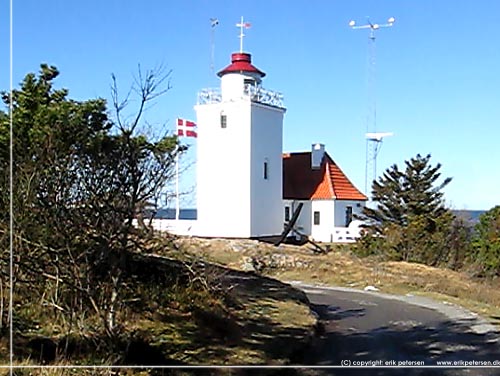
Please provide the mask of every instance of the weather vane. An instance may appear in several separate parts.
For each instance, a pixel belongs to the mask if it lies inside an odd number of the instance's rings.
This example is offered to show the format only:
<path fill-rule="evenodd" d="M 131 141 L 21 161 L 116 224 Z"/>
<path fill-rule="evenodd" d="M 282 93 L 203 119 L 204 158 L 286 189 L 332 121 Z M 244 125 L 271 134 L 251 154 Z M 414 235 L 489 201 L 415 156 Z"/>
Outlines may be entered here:
<path fill-rule="evenodd" d="M 215 45 L 215 29 L 218 24 L 219 26 L 219 22 L 218 18 L 210 18 L 211 32 L 210 44 L 211 48 L 210 63 L 210 71 L 213 76 L 214 71 Z"/>
<path fill-rule="evenodd" d="M 243 51 L 243 37 L 245 36 L 243 32 L 243 29 L 247 29 L 251 27 L 251 23 L 247 22 L 244 22 L 243 16 L 241 16 L 241 20 L 239 24 L 238 22 L 235 26 L 240 28 L 240 32 L 239 36 L 240 42 L 240 53 L 244 52 Z"/>

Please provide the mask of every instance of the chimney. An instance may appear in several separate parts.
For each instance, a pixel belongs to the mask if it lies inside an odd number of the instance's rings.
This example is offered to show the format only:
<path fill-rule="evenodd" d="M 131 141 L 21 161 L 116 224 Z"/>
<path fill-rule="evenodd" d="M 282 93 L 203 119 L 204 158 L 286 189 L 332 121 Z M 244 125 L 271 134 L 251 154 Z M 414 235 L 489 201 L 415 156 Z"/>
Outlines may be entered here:
<path fill-rule="evenodd" d="M 325 151 L 325 145 L 320 143 L 317 143 L 312 145 L 311 159 L 311 168 L 314 169 L 320 169 Z"/>

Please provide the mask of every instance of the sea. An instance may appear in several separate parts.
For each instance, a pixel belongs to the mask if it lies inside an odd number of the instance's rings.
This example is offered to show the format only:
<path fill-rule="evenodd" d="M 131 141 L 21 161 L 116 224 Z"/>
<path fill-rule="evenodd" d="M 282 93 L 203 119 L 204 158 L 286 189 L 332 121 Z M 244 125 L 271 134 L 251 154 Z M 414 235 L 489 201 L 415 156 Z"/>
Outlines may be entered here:
<path fill-rule="evenodd" d="M 174 208 L 160 208 L 162 209 L 158 209 L 157 214 L 156 212 L 155 218 L 160 219 L 175 219 L 176 217 L 176 209 Z M 196 220 L 197 218 L 197 209 L 192 208 L 184 209 L 181 208 L 179 214 L 179 219 L 188 220 Z"/>
<path fill-rule="evenodd" d="M 452 210 L 453 214 L 458 217 L 461 217 L 466 220 L 469 221 L 473 224 L 475 224 L 479 222 L 479 220 L 480 216 L 486 212 L 485 210 Z"/>
<path fill-rule="evenodd" d="M 474 224 L 478 222 L 480 216 L 486 212 L 485 210 L 451 210 L 455 215 L 463 218 L 469 221 Z M 175 219 L 176 212 L 175 208 L 161 208 L 156 212 L 155 218 L 160 219 Z M 193 208 L 188 208 L 182 209 L 181 207 L 179 219 L 190 220 L 197 220 L 197 209 Z"/>

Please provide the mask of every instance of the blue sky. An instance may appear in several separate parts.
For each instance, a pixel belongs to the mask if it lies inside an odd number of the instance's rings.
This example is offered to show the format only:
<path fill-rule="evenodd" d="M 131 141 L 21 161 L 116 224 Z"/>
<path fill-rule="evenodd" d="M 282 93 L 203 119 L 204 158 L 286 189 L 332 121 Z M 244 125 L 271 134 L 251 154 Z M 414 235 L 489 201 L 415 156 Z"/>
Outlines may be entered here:
<path fill-rule="evenodd" d="M 394 132 L 394 136 L 385 140 L 377 162 L 379 174 L 393 163 L 400 164 L 417 154 L 431 154 L 434 163 L 441 162 L 443 176 L 452 176 L 453 180 L 445 191 L 446 202 L 455 209 L 487 209 L 500 204 L 500 43 L 500 2 L 496 0 L 427 0 L 305 1 L 252 0 L 244 1 L 193 0 L 181 1 L 56 1 L 14 0 L 14 84 L 18 84 L 27 72 L 37 71 L 42 61 L 57 66 L 61 72 L 56 84 L 70 89 L 70 96 L 77 99 L 97 97 L 109 98 L 112 72 L 126 90 L 139 63 L 145 69 L 161 64 L 172 70 L 171 90 L 150 109 L 146 119 L 159 131 L 165 128 L 173 130 L 176 116 L 195 120 L 196 93 L 202 88 L 218 86 L 218 79 L 210 70 L 210 17 L 216 17 L 221 21 L 215 32 L 215 71 L 228 65 L 231 53 L 239 49 L 236 24 L 241 15 L 252 24 L 244 41 L 244 49 L 252 54 L 254 64 L 266 73 L 263 86 L 283 93 L 287 109 L 284 126 L 284 151 L 305 151 L 315 142 L 324 142 L 329 153 L 359 189 L 364 189 L 366 116 L 368 111 L 367 78 L 368 30 L 350 30 L 348 23 L 351 18 L 362 24 L 368 15 L 372 21 L 382 23 L 390 16 L 397 18 L 394 27 L 377 32 L 376 88 L 377 130 Z M 8 2 L 3 0 L 0 11 L 0 89 L 9 88 Z M 196 149 L 194 145 L 182 163 L 190 167 L 182 178 L 184 192 L 194 185 L 194 162 Z M 195 202 L 191 194 L 184 197 L 184 206 L 193 206 Z"/>

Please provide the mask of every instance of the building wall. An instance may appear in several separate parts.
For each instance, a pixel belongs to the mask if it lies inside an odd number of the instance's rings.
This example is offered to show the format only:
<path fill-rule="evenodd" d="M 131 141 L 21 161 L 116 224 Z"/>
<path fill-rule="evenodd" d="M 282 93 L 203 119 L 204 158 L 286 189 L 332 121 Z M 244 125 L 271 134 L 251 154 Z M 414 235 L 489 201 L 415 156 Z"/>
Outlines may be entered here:
<path fill-rule="evenodd" d="M 251 164 L 250 168 L 251 184 L 251 201 L 250 205 L 251 217 L 251 237 L 278 235 L 283 231 L 282 174 L 282 151 L 283 117 L 285 110 L 252 102 L 251 107 Z"/>
<path fill-rule="evenodd" d="M 249 98 L 232 98 L 222 102 L 195 106 L 197 114 L 198 137 L 197 142 L 197 188 L 198 230 L 200 236 L 221 237 L 253 237 L 277 235 L 283 231 L 282 202 L 282 150 L 283 116 L 286 110 L 251 102 Z M 221 128 L 221 115 L 226 115 L 226 128 Z M 264 179 L 264 162 L 267 162 L 267 179 Z"/>
<path fill-rule="evenodd" d="M 284 200 L 283 202 L 282 219 L 285 224 L 285 207 L 289 206 L 290 210 L 290 220 L 295 210 L 302 201 L 303 207 L 299 216 L 296 223 L 295 228 L 301 232 L 299 233 L 309 236 L 311 235 L 312 221 L 311 201 L 291 200 Z"/>
<path fill-rule="evenodd" d="M 184 236 L 196 236 L 198 233 L 197 228 L 198 220 L 186 220 L 164 219 L 154 219 L 150 222 L 146 220 L 146 225 L 150 225 L 152 229 L 162 232 L 167 232 L 173 234 Z M 134 219 L 133 224 L 134 226 L 138 226 L 137 221 Z"/>
<path fill-rule="evenodd" d="M 353 219 L 355 215 L 360 215 L 365 205 L 365 201 L 343 200 L 335 200 L 335 217 L 334 222 L 336 227 L 347 227 L 346 220 L 346 211 L 348 206 L 352 207 Z"/>
<path fill-rule="evenodd" d="M 345 226 L 345 214 L 347 206 L 353 207 L 353 214 L 361 214 L 362 209 L 365 205 L 365 201 L 321 200 L 308 201 L 294 200 L 283 200 L 283 209 L 282 214 L 284 224 L 285 220 L 285 207 L 290 207 L 290 219 L 293 215 L 293 212 L 300 202 L 303 202 L 303 207 L 295 226 L 301 233 L 307 236 L 311 236 L 312 240 L 323 242 L 353 242 L 359 235 L 359 228 L 357 226 Z M 320 212 L 320 225 L 314 225 L 314 211 Z M 356 204 L 360 204 L 359 208 Z"/>
<path fill-rule="evenodd" d="M 314 240 L 324 242 L 330 242 L 334 240 L 335 214 L 335 200 L 313 200 L 311 203 L 311 235 Z M 319 225 L 314 225 L 314 212 L 320 212 L 320 220 Z"/>
<path fill-rule="evenodd" d="M 250 165 L 251 151 L 250 147 L 251 133 L 251 106 L 249 100 L 236 100 L 195 106 L 197 117 L 197 198 L 198 220 L 197 230 L 200 236 L 221 237 L 251 237 Z M 227 124 L 226 128 L 221 128 L 221 113 L 226 114 Z"/>
<path fill-rule="evenodd" d="M 235 99 L 239 99 L 243 97 L 244 89 L 244 78 L 250 78 L 250 75 L 243 75 L 239 73 L 228 73 L 221 78 L 221 90 L 222 100 L 227 102 Z"/>

